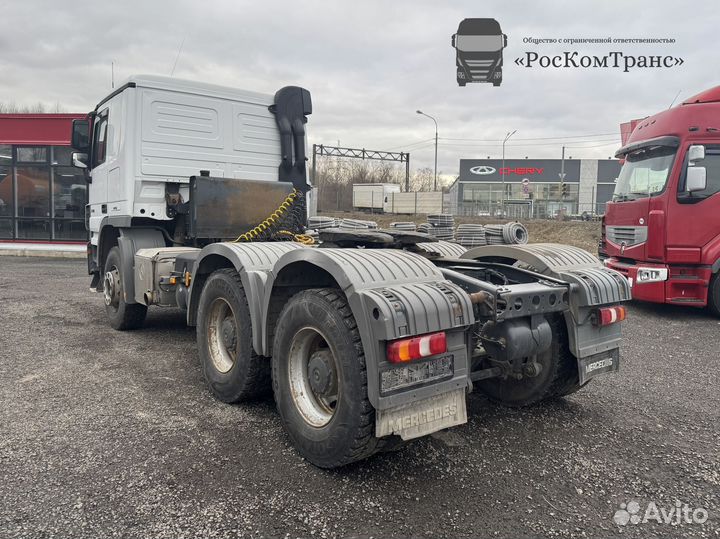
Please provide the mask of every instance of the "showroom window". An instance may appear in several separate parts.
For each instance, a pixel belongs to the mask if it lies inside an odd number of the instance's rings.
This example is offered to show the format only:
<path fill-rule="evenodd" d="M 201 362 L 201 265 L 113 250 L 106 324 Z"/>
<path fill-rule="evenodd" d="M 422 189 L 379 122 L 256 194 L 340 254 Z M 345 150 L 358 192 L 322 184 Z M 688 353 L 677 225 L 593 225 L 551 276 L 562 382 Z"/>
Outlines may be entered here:
<path fill-rule="evenodd" d="M 87 241 L 84 219 L 84 212 L 87 201 L 87 187 L 82 171 L 70 166 L 72 150 L 68 147 L 0 145 L 0 239 L 36 240 L 41 241 Z"/>

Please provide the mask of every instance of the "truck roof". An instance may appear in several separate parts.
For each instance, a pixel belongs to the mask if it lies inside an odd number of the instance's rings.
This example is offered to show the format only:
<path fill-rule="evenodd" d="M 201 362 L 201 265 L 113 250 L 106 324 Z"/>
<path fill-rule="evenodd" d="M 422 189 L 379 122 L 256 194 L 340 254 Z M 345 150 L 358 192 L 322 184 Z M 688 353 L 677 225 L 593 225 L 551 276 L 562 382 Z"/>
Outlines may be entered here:
<path fill-rule="evenodd" d="M 98 107 L 125 89 L 138 87 L 187 93 L 237 101 L 238 100 L 269 105 L 273 104 L 273 96 L 271 95 L 201 82 L 162 76 L 141 74 L 131 76 L 113 92 L 98 103 Z"/>
<path fill-rule="evenodd" d="M 720 138 L 720 85 L 700 93 L 686 100 L 682 104 L 665 110 L 637 122 L 636 126 L 625 145 L 654 138 L 666 136 L 676 136 L 689 139 L 697 138 L 716 137 Z"/>
<path fill-rule="evenodd" d="M 502 32 L 499 24 L 494 18 L 468 18 L 461 21 L 458 27 L 457 33 L 461 35 L 500 35 Z"/>

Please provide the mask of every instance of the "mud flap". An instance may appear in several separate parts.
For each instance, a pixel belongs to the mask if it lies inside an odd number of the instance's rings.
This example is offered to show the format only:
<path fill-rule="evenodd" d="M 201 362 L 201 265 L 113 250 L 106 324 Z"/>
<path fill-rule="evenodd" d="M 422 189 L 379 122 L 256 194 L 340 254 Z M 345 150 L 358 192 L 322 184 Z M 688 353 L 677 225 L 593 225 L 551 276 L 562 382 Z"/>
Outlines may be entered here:
<path fill-rule="evenodd" d="M 378 438 L 390 435 L 399 435 L 403 440 L 407 440 L 424 436 L 443 429 L 462 424 L 467 423 L 467 414 L 465 394 L 465 387 L 415 402 L 386 410 L 380 410 L 376 412 L 376 434 Z"/>
<path fill-rule="evenodd" d="M 615 348 L 607 351 L 595 354 L 582 358 L 578 359 L 579 384 L 583 385 L 593 377 L 606 373 L 619 371 L 619 366 L 620 360 L 619 349 Z"/>

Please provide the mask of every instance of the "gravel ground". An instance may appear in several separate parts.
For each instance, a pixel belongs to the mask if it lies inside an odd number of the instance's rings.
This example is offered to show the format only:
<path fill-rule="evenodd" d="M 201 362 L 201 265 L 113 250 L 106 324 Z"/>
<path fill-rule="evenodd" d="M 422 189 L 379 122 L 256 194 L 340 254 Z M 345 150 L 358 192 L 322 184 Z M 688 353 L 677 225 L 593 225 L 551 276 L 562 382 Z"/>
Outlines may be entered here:
<path fill-rule="evenodd" d="M 478 393 L 469 397 L 469 424 L 417 441 L 398 453 L 382 455 L 337 471 L 322 471 L 300 459 L 288 442 L 271 401 L 231 407 L 214 400 L 204 386 L 196 355 L 193 330 L 184 326 L 182 312 L 151 309 L 145 330 L 117 333 L 106 325 L 101 295 L 88 293 L 84 262 L 0 257 L 0 537 L 198 537 L 270 536 L 429 537 L 611 537 L 720 537 L 719 379 L 717 366 L 720 322 L 701 311 L 633 304 L 625 328 L 622 373 L 598 379 L 576 395 L 529 410 L 509 410 L 493 405 Z M 668 525 L 651 522 L 619 526 L 612 520 L 621 503 L 639 502 L 641 516 L 650 502 L 667 511 L 678 501 L 710 512 L 705 524 Z"/>

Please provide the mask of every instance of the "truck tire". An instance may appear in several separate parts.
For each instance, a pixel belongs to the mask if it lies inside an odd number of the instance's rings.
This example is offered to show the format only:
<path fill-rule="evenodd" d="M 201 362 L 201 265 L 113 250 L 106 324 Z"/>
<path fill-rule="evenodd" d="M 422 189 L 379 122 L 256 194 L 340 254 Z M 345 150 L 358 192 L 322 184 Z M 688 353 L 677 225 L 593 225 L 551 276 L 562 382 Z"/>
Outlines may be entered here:
<path fill-rule="evenodd" d="M 270 392 L 270 360 L 255 353 L 252 343 L 252 328 L 248 302 L 239 276 L 234 269 L 221 269 L 212 273 L 203 286 L 199 301 L 197 325 L 197 345 L 202 371 L 208 386 L 216 398 L 223 402 L 232 403 L 256 399 Z"/>
<path fill-rule="evenodd" d="M 715 273 L 711 279 L 710 284 L 708 288 L 708 300 L 707 302 L 709 310 L 716 316 L 720 316 L 720 272 Z"/>
<path fill-rule="evenodd" d="M 578 373 L 577 360 L 570 351 L 568 345 L 567 330 L 563 318 L 558 315 L 548 319 L 552 330 L 552 343 L 549 349 L 537 357 L 537 361 L 542 365 L 542 369 L 538 376 L 524 378 L 520 380 L 509 378 L 491 378 L 477 382 L 475 386 L 493 401 L 511 407 L 521 407 L 530 406 L 546 400 L 571 394 L 580 389 Z"/>
<path fill-rule="evenodd" d="M 120 331 L 138 329 L 143 325 L 147 312 L 147 306 L 136 303 L 126 303 L 124 299 L 122 283 L 121 257 L 119 248 L 115 246 L 109 252 L 104 266 L 103 287 L 103 294 L 106 307 L 106 311 L 111 327 Z"/>
<path fill-rule="evenodd" d="M 298 452 L 314 465 L 324 468 L 336 468 L 367 457 L 384 448 L 385 443 L 374 436 L 375 424 L 375 412 L 368 399 L 366 366 L 363 348 L 355 320 L 345 298 L 339 290 L 324 288 L 302 291 L 291 298 L 280 315 L 274 340 L 272 364 L 275 401 L 284 427 Z"/>

